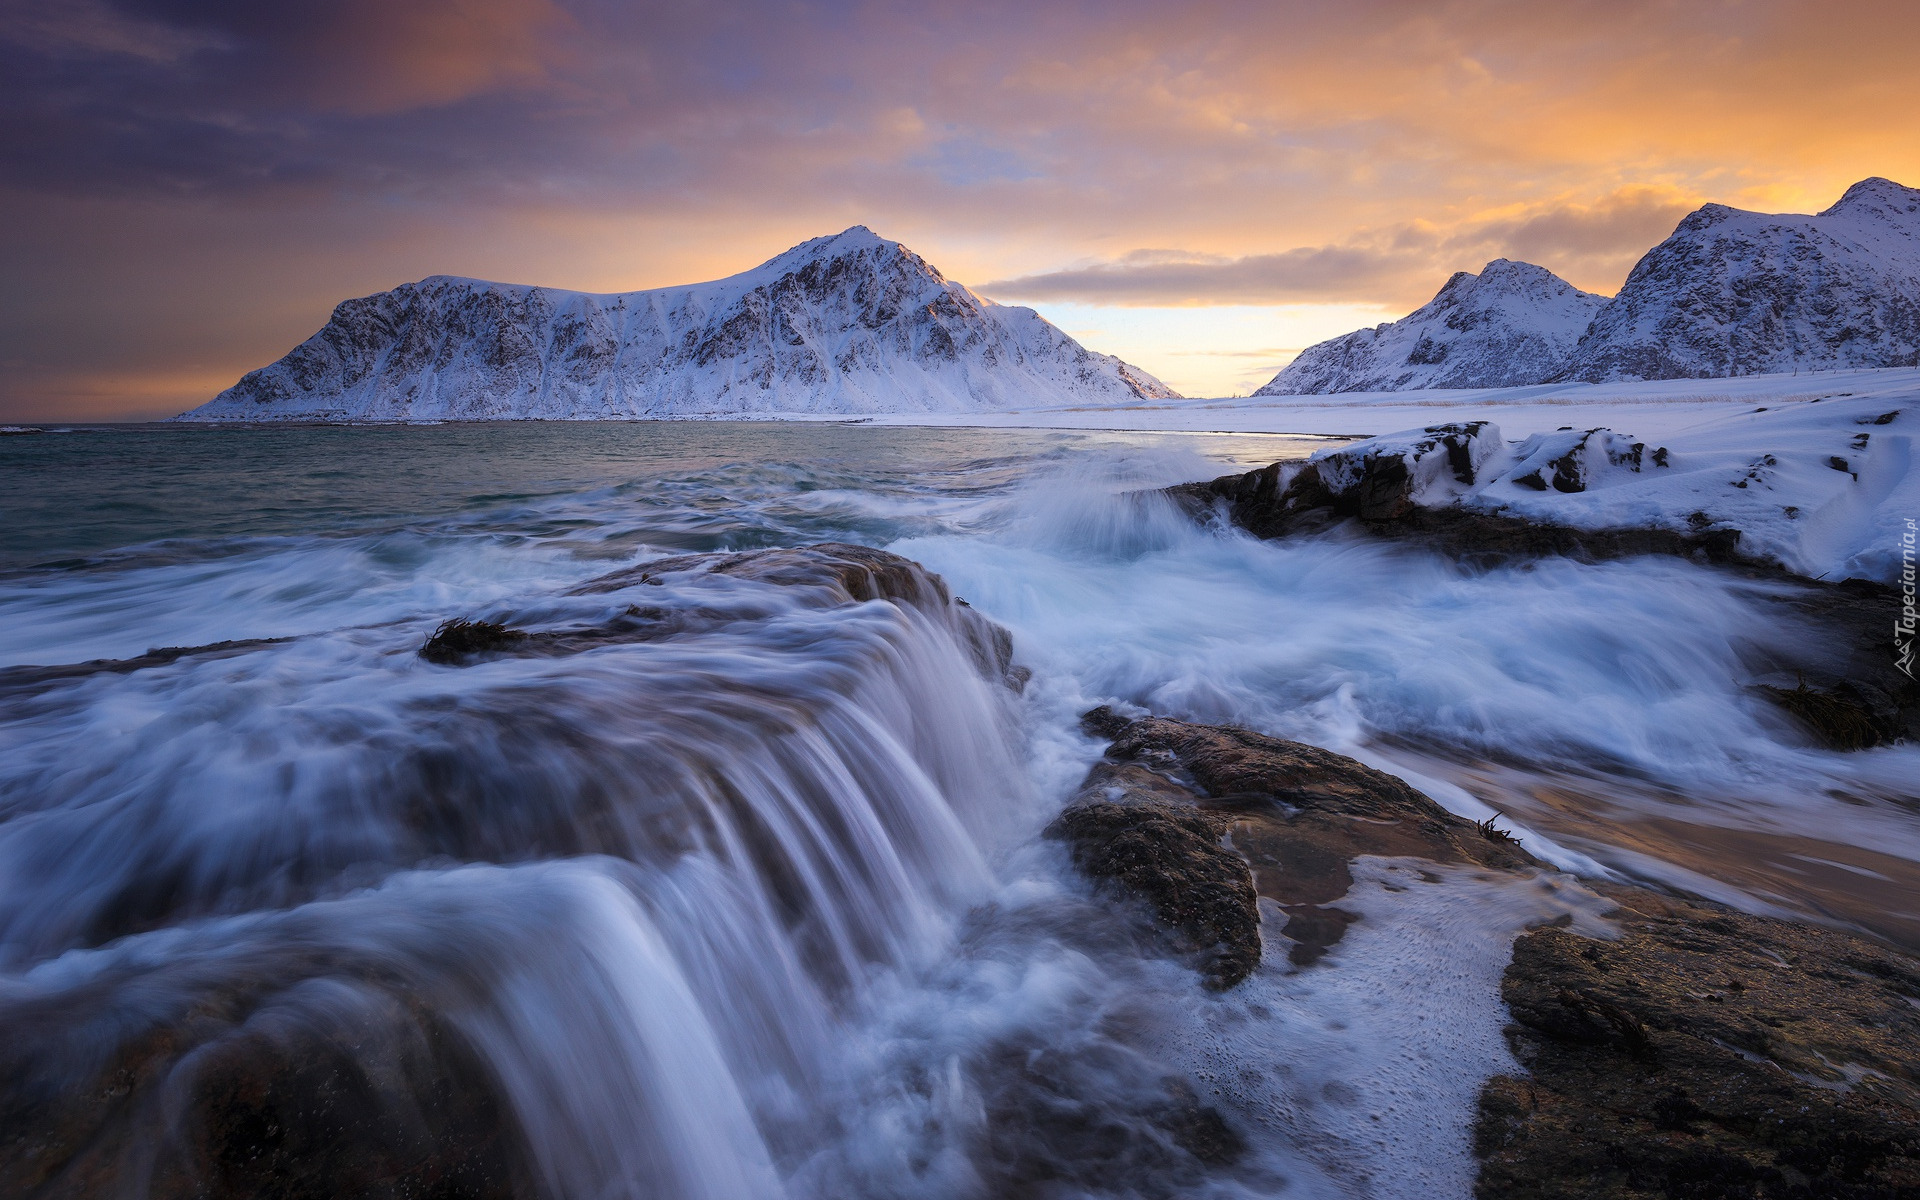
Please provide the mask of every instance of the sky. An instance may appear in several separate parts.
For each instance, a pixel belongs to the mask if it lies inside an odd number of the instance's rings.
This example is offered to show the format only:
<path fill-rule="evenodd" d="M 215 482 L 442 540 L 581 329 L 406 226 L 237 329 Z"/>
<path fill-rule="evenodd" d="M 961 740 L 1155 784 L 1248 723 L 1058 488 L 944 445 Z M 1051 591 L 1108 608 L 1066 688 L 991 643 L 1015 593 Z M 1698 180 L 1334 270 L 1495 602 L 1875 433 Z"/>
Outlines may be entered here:
<path fill-rule="evenodd" d="M 1406 314 L 1452 274 L 1503 256 L 1543 264 L 1582 288 L 1609 294 L 1686 212 L 1709 200 L 1765 211 L 1816 212 L 1867 175 L 1920 185 L 1920 22 L 1905 2 L 1770 0 L 1252 3 L 668 3 L 560 0 L 0 0 L 0 420 L 142 420 L 194 406 L 317 330 L 336 302 L 440 273 L 608 292 L 692 282 L 742 271 L 807 238 L 865 223 L 993 300 L 1031 305 L 1093 348 L 1134 361 L 1189 395 L 1245 394 L 1312 341 Z"/>

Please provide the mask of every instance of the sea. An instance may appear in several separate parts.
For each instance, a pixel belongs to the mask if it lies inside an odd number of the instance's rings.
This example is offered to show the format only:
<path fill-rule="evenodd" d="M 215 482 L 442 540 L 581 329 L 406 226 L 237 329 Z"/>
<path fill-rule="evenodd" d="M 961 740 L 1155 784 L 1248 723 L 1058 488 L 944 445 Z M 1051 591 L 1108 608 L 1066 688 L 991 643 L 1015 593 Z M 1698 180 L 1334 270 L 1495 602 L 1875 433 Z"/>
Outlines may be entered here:
<path fill-rule="evenodd" d="M 35 1032 L 9 1061 L 57 1104 L 87 1092 L 127 1048 L 199 1030 L 128 1123 L 131 1172 L 162 1170 L 196 1071 L 245 1038 L 375 1056 L 364 1030 L 402 1009 L 454 1031 L 505 1099 L 540 1191 L 556 1197 L 1467 1197 L 1475 1096 L 1488 1076 L 1511 1070 L 1498 985 L 1514 935 L 1560 916 L 1605 926 L 1582 880 L 1632 879 L 1920 946 L 1920 753 L 1903 744 L 1845 755 L 1822 749 L 1754 687 L 1754 665 L 1824 636 L 1792 602 L 1799 585 L 1667 558 L 1474 566 L 1346 530 L 1271 543 L 1174 505 L 1159 488 L 1307 455 L 1331 442 L 1312 437 L 889 427 L 834 423 L 665 422 L 347 427 L 77 426 L 0 439 L 0 1026 Z M 1461 816 L 1499 821 L 1555 870 L 1531 882 L 1363 862 L 1345 906 L 1362 918 L 1319 963 L 1292 965 L 1272 911 L 1260 971 L 1223 994 L 1157 947 L 1138 912 L 1080 878 L 1046 828 L 1105 748 L 1078 719 L 1097 704 L 1302 739 L 1397 773 Z M 967 603 L 942 614 L 880 599 L 830 604 L 766 582 L 633 570 L 657 559 L 846 542 L 912 558 Z M 644 610 L 677 632 L 567 652 L 428 661 L 418 650 L 449 619 L 559 636 Z M 1230 1129 L 1233 1155 L 1198 1154 L 1170 1114 L 1200 1112 Z M 1008 630 L 1017 686 L 983 666 L 979 630 Z"/>

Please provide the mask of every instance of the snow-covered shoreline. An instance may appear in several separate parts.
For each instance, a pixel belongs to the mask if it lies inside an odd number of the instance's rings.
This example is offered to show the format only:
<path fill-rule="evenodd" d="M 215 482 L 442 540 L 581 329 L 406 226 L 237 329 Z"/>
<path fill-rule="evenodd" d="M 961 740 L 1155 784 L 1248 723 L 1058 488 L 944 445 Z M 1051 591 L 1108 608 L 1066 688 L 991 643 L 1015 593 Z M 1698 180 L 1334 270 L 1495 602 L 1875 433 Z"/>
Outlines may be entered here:
<path fill-rule="evenodd" d="M 1920 519 L 1920 480 L 1912 469 L 1912 435 L 1920 426 L 1920 368 L 1889 368 L 1720 379 L 1308 397 L 1258 397 L 935 417 L 927 415 L 876 417 L 872 423 L 1185 432 L 1314 434 L 1374 439 L 1320 451 L 1316 457 L 1355 457 L 1392 449 L 1430 427 L 1486 422 L 1472 482 L 1449 479 L 1419 501 L 1585 529 L 1739 530 L 1741 553 L 1808 578 L 1898 581 L 1907 521 Z M 1556 485 L 1552 465 L 1563 458 L 1580 467 L 1578 486 L 1567 472 Z M 1615 436 L 1588 438 L 1597 429 Z"/>
<path fill-rule="evenodd" d="M 787 421 L 902 427 L 1042 429 L 1131 432 L 1304 435 L 1345 441 L 1412 434 L 1434 426 L 1486 421 L 1499 441 L 1476 481 L 1432 502 L 1577 528 L 1739 529 L 1743 554 L 1810 578 L 1898 581 L 1906 521 L 1920 519 L 1920 485 L 1911 468 L 1912 433 L 1920 424 L 1920 368 L 1903 367 L 1713 379 L 1303 396 L 1168 399 L 962 412 L 700 414 L 692 419 Z M 1626 455 L 1636 443 L 1644 448 L 1637 469 L 1609 462 L 1593 469 L 1574 492 L 1551 486 L 1551 461 L 1604 442 Z M 1613 437 L 1586 440 L 1589 431 L 1609 431 Z"/>
<path fill-rule="evenodd" d="M 1087 429 L 1158 432 L 1275 433 L 1368 437 L 1433 423 L 1493 419 L 1511 436 L 1551 431 L 1565 424 L 1585 429 L 1598 424 L 1661 438 L 1757 406 L 1775 407 L 1839 396 L 1907 398 L 1920 405 L 1920 367 L 1841 371 L 1605 384 L 1568 383 L 1507 388 L 1351 393 L 1323 396 L 1263 396 L 1161 400 L 1109 405 L 1013 408 L 987 413 L 893 413 L 859 417 L 861 423 L 916 426 Z M 785 419 L 847 421 L 847 417 L 800 415 Z"/>

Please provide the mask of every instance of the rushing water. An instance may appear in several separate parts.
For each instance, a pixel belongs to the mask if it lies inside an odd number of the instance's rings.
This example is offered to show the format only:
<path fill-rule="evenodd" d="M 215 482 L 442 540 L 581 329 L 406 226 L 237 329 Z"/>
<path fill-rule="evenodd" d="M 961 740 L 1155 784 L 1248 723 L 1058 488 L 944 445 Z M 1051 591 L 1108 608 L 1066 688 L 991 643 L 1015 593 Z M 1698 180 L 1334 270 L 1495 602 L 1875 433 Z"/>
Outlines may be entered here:
<path fill-rule="evenodd" d="M 235 1045 L 335 1045 L 381 1066 L 367 1031 L 429 1019 L 456 1031 L 509 1104 L 539 1190 L 556 1197 L 1465 1195 L 1472 1096 L 1505 1059 L 1497 981 L 1514 931 L 1565 911 L 1590 921 L 1578 891 L 1368 864 L 1346 906 L 1366 916 L 1324 966 L 1295 971 L 1278 959 L 1223 997 L 1139 946 L 1136 924 L 1078 882 L 1040 832 L 1098 752 L 1074 716 L 1101 701 L 1302 737 L 1398 771 L 1467 816 L 1514 803 L 1531 847 L 1577 871 L 1633 870 L 1758 907 L 1810 911 L 1900 934 L 1916 908 L 1915 751 L 1819 752 L 1744 685 L 1753 652 L 1815 636 L 1782 614 L 1782 589 L 1667 560 L 1468 571 L 1423 553 L 1339 536 L 1279 545 L 1196 525 L 1139 489 L 1307 452 L 1309 439 L 698 424 L 357 429 L 107 429 L 0 439 L 0 1017 L 33 1034 L 35 1087 L 71 1095 L 152 1031 L 200 1030 L 124 1138 L 129 1195 L 173 1167 L 179 1108 Z M 619 572 L 661 556 L 825 542 L 883 546 L 925 564 L 974 606 L 871 600 L 744 576 Z M 414 651 L 449 616 L 561 634 L 642 619 L 672 633 L 455 666 L 426 663 Z M 1196 1156 L 1178 1113 L 1214 1109 L 1246 1146 L 1230 1163 Z M 1000 677 L 983 616 L 1012 629 L 1025 692 Z"/>

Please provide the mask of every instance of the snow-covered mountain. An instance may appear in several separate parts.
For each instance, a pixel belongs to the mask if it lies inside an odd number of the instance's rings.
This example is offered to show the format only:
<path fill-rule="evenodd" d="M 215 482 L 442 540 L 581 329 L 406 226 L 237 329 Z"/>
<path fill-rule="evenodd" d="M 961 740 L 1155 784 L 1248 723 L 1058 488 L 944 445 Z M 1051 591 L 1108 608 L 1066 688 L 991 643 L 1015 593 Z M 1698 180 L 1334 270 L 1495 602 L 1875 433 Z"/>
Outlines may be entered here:
<path fill-rule="evenodd" d="M 621 294 L 593 294 L 440 276 L 338 305 L 327 325 L 275 364 L 255 370 L 184 420 L 280 420 L 599 419 L 836 413 L 963 412 L 1081 402 L 1111 403 L 1176 395 L 1160 381 L 1117 358 L 1090 352 L 1030 309 L 998 305 L 951 281 L 911 251 L 859 225 L 835 236 L 810 240 L 750 271 L 711 283 Z"/>
<path fill-rule="evenodd" d="M 1488 264 L 1479 275 L 1461 271 L 1452 276 L 1429 303 L 1399 321 L 1364 329 L 1311 346 L 1256 393 L 1261 396 L 1442 388 L 1504 387 L 1543 382 L 1561 371 L 1595 314 L 1608 303 L 1606 298 L 1579 290 L 1543 268 L 1500 258 Z"/>
<path fill-rule="evenodd" d="M 1722 377 L 1793 371 L 1902 366 L 1920 364 L 1920 191 L 1877 177 L 1852 185 L 1835 205 L 1818 215 L 1766 215 L 1710 203 L 1687 216 L 1669 238 L 1640 259 L 1617 298 L 1592 322 L 1563 378 L 1579 381 Z"/>

